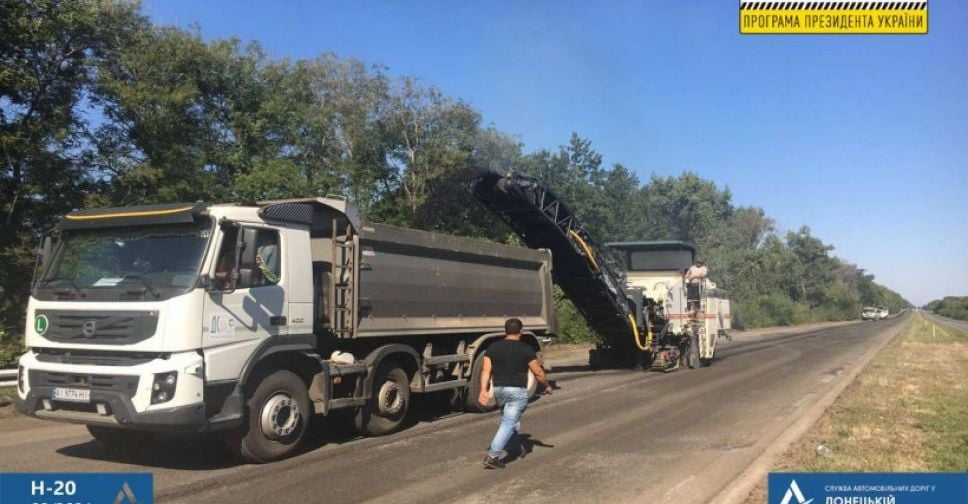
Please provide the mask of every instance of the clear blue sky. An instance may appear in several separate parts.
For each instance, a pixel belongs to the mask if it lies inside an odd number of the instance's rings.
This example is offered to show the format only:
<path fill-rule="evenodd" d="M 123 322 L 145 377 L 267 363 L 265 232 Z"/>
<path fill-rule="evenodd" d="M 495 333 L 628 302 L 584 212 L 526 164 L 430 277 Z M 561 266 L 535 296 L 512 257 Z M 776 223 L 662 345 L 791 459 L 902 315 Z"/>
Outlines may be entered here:
<path fill-rule="evenodd" d="M 929 36 L 739 36 L 736 0 L 620 2 L 548 1 L 419 2 L 382 1 L 303 2 L 147 0 L 144 7 L 156 22 L 184 26 L 198 24 L 205 39 L 235 36 L 261 42 L 273 57 L 306 58 L 327 51 L 388 67 L 391 74 L 414 76 L 478 107 L 487 122 L 519 137 L 528 150 L 558 147 L 575 131 L 590 139 L 608 163 L 622 162 L 646 181 L 650 174 L 673 175 L 688 169 L 731 189 L 736 203 L 762 206 L 784 231 L 807 223 L 818 237 L 836 246 L 835 253 L 875 274 L 878 280 L 919 304 L 944 295 L 968 295 L 968 29 L 968 3 L 963 0 L 929 0 Z"/>

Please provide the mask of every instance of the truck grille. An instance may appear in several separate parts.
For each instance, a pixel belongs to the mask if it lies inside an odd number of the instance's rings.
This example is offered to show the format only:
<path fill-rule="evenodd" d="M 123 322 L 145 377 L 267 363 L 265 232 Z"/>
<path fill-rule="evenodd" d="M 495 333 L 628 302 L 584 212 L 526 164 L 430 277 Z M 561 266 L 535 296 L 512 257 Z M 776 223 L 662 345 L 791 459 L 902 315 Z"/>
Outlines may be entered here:
<path fill-rule="evenodd" d="M 59 387 L 88 388 L 92 390 L 119 392 L 129 397 L 133 397 L 136 393 L 139 380 L 139 376 L 81 374 L 75 373 L 66 373 L 32 370 L 27 373 L 31 389 L 38 387 Z"/>
<path fill-rule="evenodd" d="M 36 316 L 45 315 L 50 323 L 48 329 L 42 336 L 50 341 L 98 344 L 132 344 L 151 337 L 156 330 L 158 318 L 157 312 L 129 311 L 100 311 L 96 312 L 64 311 L 43 311 L 37 310 Z"/>
<path fill-rule="evenodd" d="M 131 366 L 143 364 L 159 358 L 167 358 L 169 354 L 157 353 L 106 352 L 71 350 L 67 351 L 55 349 L 35 348 L 36 358 L 39 362 L 64 364 L 81 365 L 124 366 Z"/>

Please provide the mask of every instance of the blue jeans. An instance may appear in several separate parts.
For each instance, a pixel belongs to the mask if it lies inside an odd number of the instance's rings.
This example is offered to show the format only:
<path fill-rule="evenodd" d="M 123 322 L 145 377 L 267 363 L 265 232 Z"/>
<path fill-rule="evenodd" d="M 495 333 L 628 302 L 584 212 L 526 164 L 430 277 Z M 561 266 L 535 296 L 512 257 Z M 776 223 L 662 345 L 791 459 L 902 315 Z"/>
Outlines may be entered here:
<path fill-rule="evenodd" d="M 503 408 L 501 422 L 498 430 L 494 437 L 489 450 L 489 455 L 493 457 L 499 457 L 507 443 L 516 433 L 521 418 L 528 405 L 529 398 L 527 388 L 499 386 L 493 388 L 496 403 Z"/>

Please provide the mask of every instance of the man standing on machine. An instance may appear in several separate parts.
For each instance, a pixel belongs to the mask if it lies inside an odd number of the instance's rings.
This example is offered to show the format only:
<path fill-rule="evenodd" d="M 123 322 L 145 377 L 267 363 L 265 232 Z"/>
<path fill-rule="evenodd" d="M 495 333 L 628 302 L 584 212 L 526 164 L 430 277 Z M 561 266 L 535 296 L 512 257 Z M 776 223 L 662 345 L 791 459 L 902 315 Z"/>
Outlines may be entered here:
<path fill-rule="evenodd" d="M 684 280 L 686 287 L 687 311 L 694 312 L 698 310 L 700 306 L 700 287 L 709 272 L 706 267 L 703 260 L 697 260 L 695 264 L 688 269 L 685 275 Z"/>

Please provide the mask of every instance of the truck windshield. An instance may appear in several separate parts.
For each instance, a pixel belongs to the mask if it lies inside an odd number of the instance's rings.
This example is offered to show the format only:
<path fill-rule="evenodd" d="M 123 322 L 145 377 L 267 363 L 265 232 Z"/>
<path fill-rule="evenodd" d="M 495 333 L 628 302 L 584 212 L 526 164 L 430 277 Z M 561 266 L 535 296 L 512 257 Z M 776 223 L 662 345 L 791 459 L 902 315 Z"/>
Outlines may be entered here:
<path fill-rule="evenodd" d="M 644 250 L 634 251 L 634 250 L 629 253 L 629 271 L 641 271 L 670 270 L 681 271 L 687 269 L 691 266 L 693 258 L 691 250 Z"/>
<path fill-rule="evenodd" d="M 200 220 L 193 223 L 157 225 L 135 228 L 108 228 L 64 231 L 48 269 L 37 284 L 37 295 L 42 298 L 55 295 L 67 290 L 86 299 L 106 299 L 117 300 L 122 293 L 131 300 L 168 298 L 194 285 L 211 232 L 211 220 Z"/>

